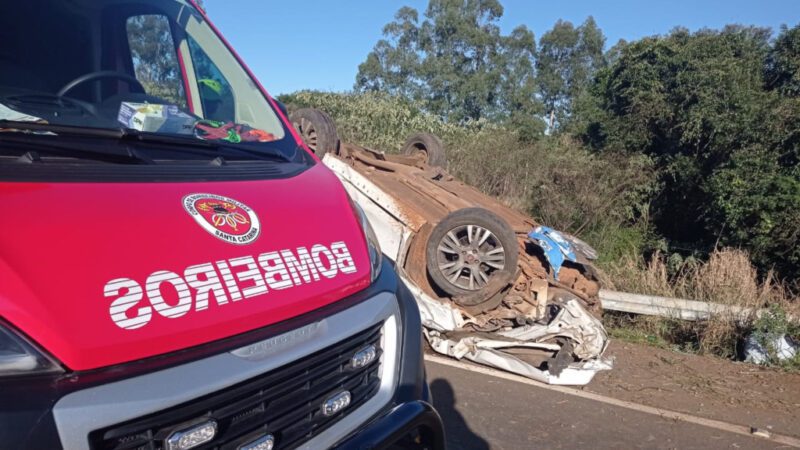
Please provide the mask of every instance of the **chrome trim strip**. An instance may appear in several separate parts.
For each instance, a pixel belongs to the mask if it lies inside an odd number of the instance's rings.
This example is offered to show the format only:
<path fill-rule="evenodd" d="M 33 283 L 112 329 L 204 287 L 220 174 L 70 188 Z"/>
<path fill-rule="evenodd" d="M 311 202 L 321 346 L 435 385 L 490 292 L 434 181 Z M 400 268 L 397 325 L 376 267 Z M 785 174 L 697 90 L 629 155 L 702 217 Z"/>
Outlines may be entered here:
<path fill-rule="evenodd" d="M 272 370 L 334 344 L 379 322 L 385 322 L 382 331 L 381 383 L 378 393 L 365 403 L 301 447 L 307 449 L 327 448 L 344 438 L 360 425 L 373 416 L 391 399 L 399 376 L 401 325 L 397 298 L 391 293 L 381 293 L 366 301 L 317 322 L 319 326 L 303 327 L 264 341 L 186 364 L 72 393 L 60 399 L 52 410 L 62 445 L 67 449 L 89 449 L 88 434 L 92 431 L 153 413 L 220 390 Z M 269 358 L 251 357 L 257 348 L 256 355 L 265 349 Z M 308 329 L 313 329 L 313 339 L 297 338 L 307 336 Z"/>

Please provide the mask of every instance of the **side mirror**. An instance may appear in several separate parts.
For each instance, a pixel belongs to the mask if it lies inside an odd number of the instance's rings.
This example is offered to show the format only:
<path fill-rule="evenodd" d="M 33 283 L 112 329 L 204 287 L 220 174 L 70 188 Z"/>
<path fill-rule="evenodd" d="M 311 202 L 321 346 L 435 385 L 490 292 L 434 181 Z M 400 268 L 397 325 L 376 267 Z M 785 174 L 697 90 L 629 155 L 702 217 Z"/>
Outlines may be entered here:
<path fill-rule="evenodd" d="M 276 99 L 274 99 L 274 100 L 278 107 L 287 118 L 289 117 L 288 111 L 285 105 L 280 101 Z"/>

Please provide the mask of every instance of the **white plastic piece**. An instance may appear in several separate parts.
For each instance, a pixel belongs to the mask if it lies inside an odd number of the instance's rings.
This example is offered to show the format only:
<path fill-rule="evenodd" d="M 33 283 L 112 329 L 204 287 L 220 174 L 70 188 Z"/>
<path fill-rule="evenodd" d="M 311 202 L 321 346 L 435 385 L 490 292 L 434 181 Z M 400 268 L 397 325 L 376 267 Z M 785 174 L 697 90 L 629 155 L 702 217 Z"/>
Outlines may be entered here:
<path fill-rule="evenodd" d="M 423 325 L 427 328 L 440 331 L 453 331 L 463 327 L 466 323 L 460 311 L 447 304 L 438 301 L 430 297 L 402 273 L 399 273 L 400 277 L 415 298 L 419 307 Z"/>
<path fill-rule="evenodd" d="M 745 357 L 745 361 L 750 363 L 762 365 L 768 363 L 770 358 L 768 350 L 757 340 L 755 336 L 751 334 L 746 338 L 744 349 Z M 776 358 L 780 361 L 785 361 L 794 358 L 798 350 L 796 345 L 792 343 L 786 335 L 774 338 L 768 345 L 774 352 Z"/>

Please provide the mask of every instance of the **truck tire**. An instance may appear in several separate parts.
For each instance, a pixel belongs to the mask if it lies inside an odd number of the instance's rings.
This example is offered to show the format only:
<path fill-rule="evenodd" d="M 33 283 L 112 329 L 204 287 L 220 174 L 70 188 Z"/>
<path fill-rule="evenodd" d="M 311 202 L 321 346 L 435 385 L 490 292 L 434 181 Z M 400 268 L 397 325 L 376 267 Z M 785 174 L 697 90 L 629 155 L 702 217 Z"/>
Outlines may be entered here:
<path fill-rule="evenodd" d="M 317 156 L 321 158 L 327 153 L 337 153 L 339 145 L 339 138 L 335 123 L 327 114 L 322 111 L 311 108 L 303 108 L 295 111 L 290 114 L 289 118 L 292 124 L 305 143 Z"/>
<path fill-rule="evenodd" d="M 401 149 L 401 153 L 408 156 L 417 157 L 423 162 L 431 166 L 446 168 L 447 162 L 444 146 L 438 137 L 429 133 L 417 133 L 408 138 Z"/>
<path fill-rule="evenodd" d="M 426 254 L 428 274 L 436 286 L 452 297 L 457 304 L 459 297 L 469 304 L 461 305 L 472 307 L 489 300 L 497 291 L 497 280 L 508 284 L 517 270 L 518 254 L 518 245 L 515 234 L 508 224 L 495 214 L 483 208 L 466 208 L 451 213 L 434 227 L 426 245 Z"/>

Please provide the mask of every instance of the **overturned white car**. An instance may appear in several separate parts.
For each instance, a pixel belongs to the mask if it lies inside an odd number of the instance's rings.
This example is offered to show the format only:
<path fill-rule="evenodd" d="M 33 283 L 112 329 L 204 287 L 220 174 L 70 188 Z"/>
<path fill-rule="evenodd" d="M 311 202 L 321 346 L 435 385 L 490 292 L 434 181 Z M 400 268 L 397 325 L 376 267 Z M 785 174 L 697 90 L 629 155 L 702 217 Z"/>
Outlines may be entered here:
<path fill-rule="evenodd" d="M 412 136 L 403 148 L 403 155 L 390 155 L 338 141 L 334 123 L 318 110 L 302 109 L 292 113 L 291 119 L 308 144 L 339 177 L 351 196 L 366 213 L 387 256 L 395 261 L 398 272 L 418 301 L 427 339 L 434 351 L 460 359 L 464 358 L 551 384 L 583 385 L 589 382 L 597 371 L 610 368 L 610 364 L 601 359 L 609 341 L 600 320 L 599 284 L 591 260 L 597 258 L 594 250 L 582 241 L 544 226 L 456 179 L 445 171 L 446 159 L 441 143 L 435 136 L 424 134 Z"/>

